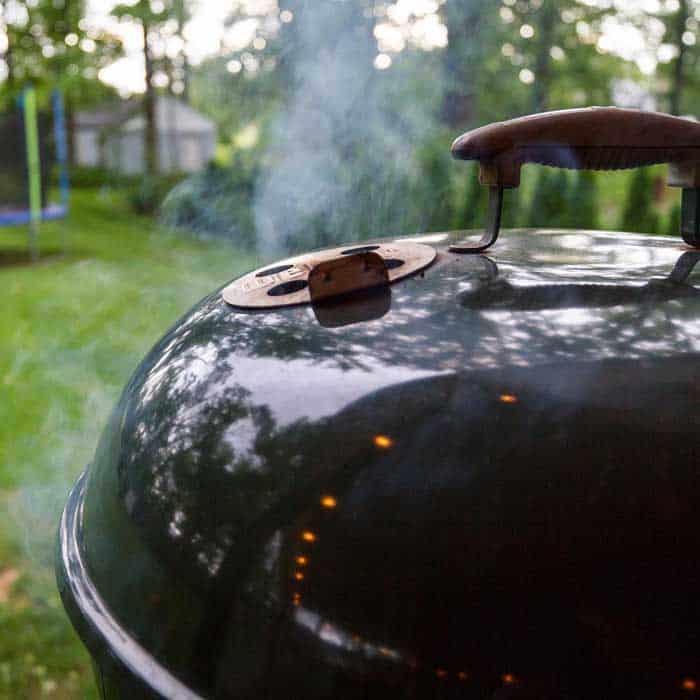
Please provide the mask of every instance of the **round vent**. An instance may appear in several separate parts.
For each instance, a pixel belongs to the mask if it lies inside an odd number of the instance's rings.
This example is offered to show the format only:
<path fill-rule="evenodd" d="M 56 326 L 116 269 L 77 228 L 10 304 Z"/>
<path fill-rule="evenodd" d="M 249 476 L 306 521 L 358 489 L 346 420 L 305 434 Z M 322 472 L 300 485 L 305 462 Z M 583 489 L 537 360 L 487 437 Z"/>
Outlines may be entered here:
<path fill-rule="evenodd" d="M 436 251 L 427 245 L 405 241 L 359 245 L 354 247 L 342 247 L 318 251 L 287 259 L 252 272 L 234 281 L 222 291 L 222 296 L 227 303 L 240 308 L 275 308 L 308 303 L 325 298 L 346 294 L 382 284 L 391 284 L 422 270 L 432 263 L 436 256 Z"/>

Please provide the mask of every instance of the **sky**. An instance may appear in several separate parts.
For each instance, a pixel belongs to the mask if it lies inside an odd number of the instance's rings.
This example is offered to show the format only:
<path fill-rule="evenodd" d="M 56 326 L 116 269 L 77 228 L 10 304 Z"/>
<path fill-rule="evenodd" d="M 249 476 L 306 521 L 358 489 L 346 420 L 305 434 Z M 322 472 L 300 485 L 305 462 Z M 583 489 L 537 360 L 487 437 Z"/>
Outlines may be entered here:
<path fill-rule="evenodd" d="M 410 42 L 427 49 L 443 46 L 447 43 L 447 31 L 438 18 L 437 11 L 444 0 L 395 0 L 385 18 L 379 18 L 376 33 L 378 44 L 378 55 L 374 65 L 380 70 L 390 67 L 393 55 Z M 235 3 L 231 0 L 195 0 L 192 19 L 186 29 L 187 52 L 191 62 L 197 64 L 207 57 L 225 51 L 242 50 L 254 39 L 258 20 L 250 19 L 226 28 L 225 21 Z M 652 74 L 659 61 L 671 60 L 673 56 L 664 51 L 662 37 L 656 37 L 655 45 L 650 46 L 646 35 L 625 18 L 625 14 L 641 9 L 653 12 L 661 10 L 659 0 L 580 0 L 582 4 L 597 5 L 613 3 L 620 10 L 619 16 L 607 19 L 598 46 L 601 51 L 609 51 L 620 55 L 626 59 L 636 61 L 643 73 Z M 144 85 L 141 35 L 138 27 L 127 22 L 118 22 L 108 14 L 115 4 L 115 0 L 89 0 L 87 21 L 97 27 L 106 28 L 123 38 L 126 56 L 102 71 L 99 78 L 116 87 L 124 94 L 143 91 Z M 259 6 L 269 6 L 273 11 L 277 6 L 277 0 L 246 0 Z M 180 48 L 172 37 L 165 49 L 176 54 Z M 502 18 L 507 21 L 507 8 Z M 676 1 L 667 0 L 667 5 Z"/>
<path fill-rule="evenodd" d="M 444 46 L 447 41 L 447 31 L 438 18 L 437 11 L 444 0 L 394 0 L 384 18 L 379 20 L 378 43 L 378 56 L 375 64 L 378 69 L 386 69 L 392 64 L 391 53 L 400 51 L 409 43 L 428 49 Z M 254 39 L 259 20 L 253 19 L 238 22 L 230 27 L 225 27 L 225 20 L 237 3 L 230 0 L 194 0 L 192 18 L 186 28 L 187 52 L 191 63 L 196 64 L 207 57 L 225 51 L 242 50 Z M 144 91 L 142 40 L 139 28 L 126 22 L 117 22 L 109 13 L 117 2 L 113 0 L 89 0 L 87 21 L 96 27 L 108 29 L 123 39 L 126 56 L 101 72 L 100 79 L 115 86 L 123 93 Z M 247 0 L 258 9 L 269 8 L 273 13 L 277 8 L 277 0 Z M 289 11 L 279 16 L 285 21 L 284 15 L 293 17 Z M 176 52 L 181 47 L 173 45 L 169 47 Z"/>
<path fill-rule="evenodd" d="M 87 18 L 88 22 L 102 28 L 106 28 L 123 39 L 126 56 L 101 72 L 100 78 L 123 92 L 142 92 L 144 88 L 144 74 L 142 53 L 142 37 L 138 27 L 126 22 L 120 22 L 109 16 L 110 10 L 118 3 L 113 0 L 89 0 Z M 194 65 L 208 56 L 218 53 L 225 38 L 224 21 L 230 11 L 231 4 L 221 0 L 199 0 L 196 4 L 192 21 L 187 26 L 188 55 Z"/>

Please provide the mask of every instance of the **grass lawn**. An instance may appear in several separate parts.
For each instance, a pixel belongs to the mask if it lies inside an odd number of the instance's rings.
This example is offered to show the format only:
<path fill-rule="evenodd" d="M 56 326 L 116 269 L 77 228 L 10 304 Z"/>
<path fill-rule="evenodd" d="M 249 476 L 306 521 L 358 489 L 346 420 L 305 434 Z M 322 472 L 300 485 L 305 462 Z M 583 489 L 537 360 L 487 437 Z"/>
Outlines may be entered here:
<path fill-rule="evenodd" d="M 141 357 L 174 321 L 207 292 L 255 264 L 255 260 L 222 243 L 196 241 L 162 231 L 150 220 L 132 215 L 118 192 L 75 191 L 69 221 L 42 225 L 41 238 L 42 258 L 31 264 L 26 255 L 26 229 L 0 227 L 0 287 L 4 293 L 0 323 L 0 564 L 0 698 L 95 698 L 88 658 L 64 615 L 53 581 L 53 547 L 56 526 L 67 491 L 94 451 L 98 435 L 120 391 Z M 60 256 L 62 230 L 68 235 L 69 253 Z"/>

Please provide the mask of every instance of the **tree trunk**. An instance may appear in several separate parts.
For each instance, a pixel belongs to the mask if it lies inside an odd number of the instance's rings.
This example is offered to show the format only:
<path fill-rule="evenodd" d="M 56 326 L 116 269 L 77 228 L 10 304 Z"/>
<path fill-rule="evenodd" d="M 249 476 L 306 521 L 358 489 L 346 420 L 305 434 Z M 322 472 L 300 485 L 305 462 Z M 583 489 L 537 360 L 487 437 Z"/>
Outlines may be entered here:
<path fill-rule="evenodd" d="M 483 57 L 484 43 L 480 33 L 486 14 L 491 8 L 485 9 L 483 1 L 463 5 L 459 3 L 447 3 L 444 8 L 444 20 L 448 28 L 449 42 L 444 51 L 444 71 L 446 86 L 442 108 L 442 121 L 452 129 L 466 129 L 476 117 L 477 83 L 475 76 L 475 66 L 479 65 Z"/>
<path fill-rule="evenodd" d="M 182 43 L 181 60 L 181 65 L 183 90 L 180 96 L 184 101 L 189 102 L 190 67 L 186 49 L 186 40 L 184 34 L 184 30 L 187 17 L 187 12 L 185 0 L 176 0 L 174 5 L 177 24 L 177 30 L 176 34 L 180 39 Z"/>
<path fill-rule="evenodd" d="M 68 162 L 71 166 L 76 164 L 76 137 L 75 108 L 74 101 L 69 95 L 64 93 L 65 117 L 67 150 L 68 154 Z"/>
<path fill-rule="evenodd" d="M 553 45 L 553 36 L 555 27 L 557 8 L 553 2 L 545 2 L 540 11 L 540 20 L 538 28 L 539 37 L 534 37 L 538 44 L 535 68 L 535 79 L 533 95 L 533 104 L 534 112 L 543 112 L 548 108 L 551 83 L 551 57 L 550 52 Z"/>
<path fill-rule="evenodd" d="M 6 63 L 7 67 L 7 76 L 6 80 L 7 86 L 9 90 L 13 90 L 15 86 L 15 77 L 14 62 L 13 53 L 10 45 L 8 43 L 8 47 L 5 54 L 4 59 Z"/>
<path fill-rule="evenodd" d="M 680 6 L 675 19 L 675 32 L 676 44 L 679 52 L 674 65 L 670 98 L 670 113 L 674 115 L 679 115 L 682 107 L 682 99 L 685 86 L 685 68 L 686 46 L 683 41 L 683 35 L 686 30 L 686 22 L 689 15 L 688 0 L 680 0 Z"/>
<path fill-rule="evenodd" d="M 188 58 L 185 50 L 183 47 L 182 60 L 182 67 L 181 65 L 182 72 L 183 90 L 180 96 L 187 102 L 189 102 L 190 94 L 189 96 L 190 88 L 190 67 Z"/>
<path fill-rule="evenodd" d="M 5 61 L 7 68 L 6 86 L 10 91 L 14 89 L 15 85 L 15 69 L 13 49 L 14 49 L 13 33 L 8 25 L 6 23 L 5 28 L 7 45 L 3 57 Z"/>
<path fill-rule="evenodd" d="M 144 143 L 146 167 L 147 173 L 152 176 L 157 175 L 159 171 L 158 156 L 158 135 L 156 109 L 156 94 L 153 80 L 154 68 L 149 40 L 149 22 L 143 21 L 142 25 L 143 33 L 146 88 L 144 99 L 144 114 L 145 122 Z"/>

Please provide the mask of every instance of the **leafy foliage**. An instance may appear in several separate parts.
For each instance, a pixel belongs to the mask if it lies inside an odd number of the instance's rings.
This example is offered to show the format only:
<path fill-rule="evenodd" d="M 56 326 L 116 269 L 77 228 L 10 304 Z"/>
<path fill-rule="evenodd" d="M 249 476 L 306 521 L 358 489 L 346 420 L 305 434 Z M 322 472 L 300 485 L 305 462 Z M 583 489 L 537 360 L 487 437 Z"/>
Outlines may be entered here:
<path fill-rule="evenodd" d="M 665 233 L 672 236 L 678 236 L 681 229 L 681 207 L 680 203 L 676 203 L 671 209 L 668 220 Z"/>
<path fill-rule="evenodd" d="M 255 243 L 253 213 L 251 205 L 252 195 L 257 175 L 257 168 L 240 156 L 236 156 L 234 165 L 228 168 L 212 165 L 205 171 L 186 180 L 175 187 L 168 195 L 163 204 L 162 213 L 163 222 L 169 227 L 193 233 L 202 238 L 219 238 L 229 240 L 244 248 L 251 249 Z"/>
<path fill-rule="evenodd" d="M 632 177 L 620 225 L 621 230 L 653 233 L 657 232 L 659 225 L 659 217 L 653 210 L 651 197 L 652 183 L 648 168 L 638 168 Z"/>
<path fill-rule="evenodd" d="M 566 225 L 564 218 L 568 216 L 569 204 L 568 198 L 569 178 L 567 171 L 563 170 L 555 171 L 549 168 L 543 167 L 538 170 L 533 193 L 530 203 L 528 219 L 528 225 L 535 227 L 554 227 Z"/>
<path fill-rule="evenodd" d="M 571 219 L 565 223 L 569 226 L 584 229 L 597 229 L 600 224 L 598 213 L 599 203 L 596 173 L 591 171 L 582 171 L 577 174 L 567 205 L 567 211 L 572 214 Z"/>
<path fill-rule="evenodd" d="M 113 90 L 97 79 L 99 71 L 121 55 L 121 42 L 106 31 L 87 30 L 82 20 L 86 9 L 86 0 L 13 0 L 13 12 L 5 24 L 6 46 L 4 56 L 7 72 L 4 89 L 0 93 L 0 106 L 7 109 L 26 83 L 33 83 L 45 102 L 51 90 L 57 87 L 63 90 L 68 106 L 92 104 L 112 94 Z"/>

